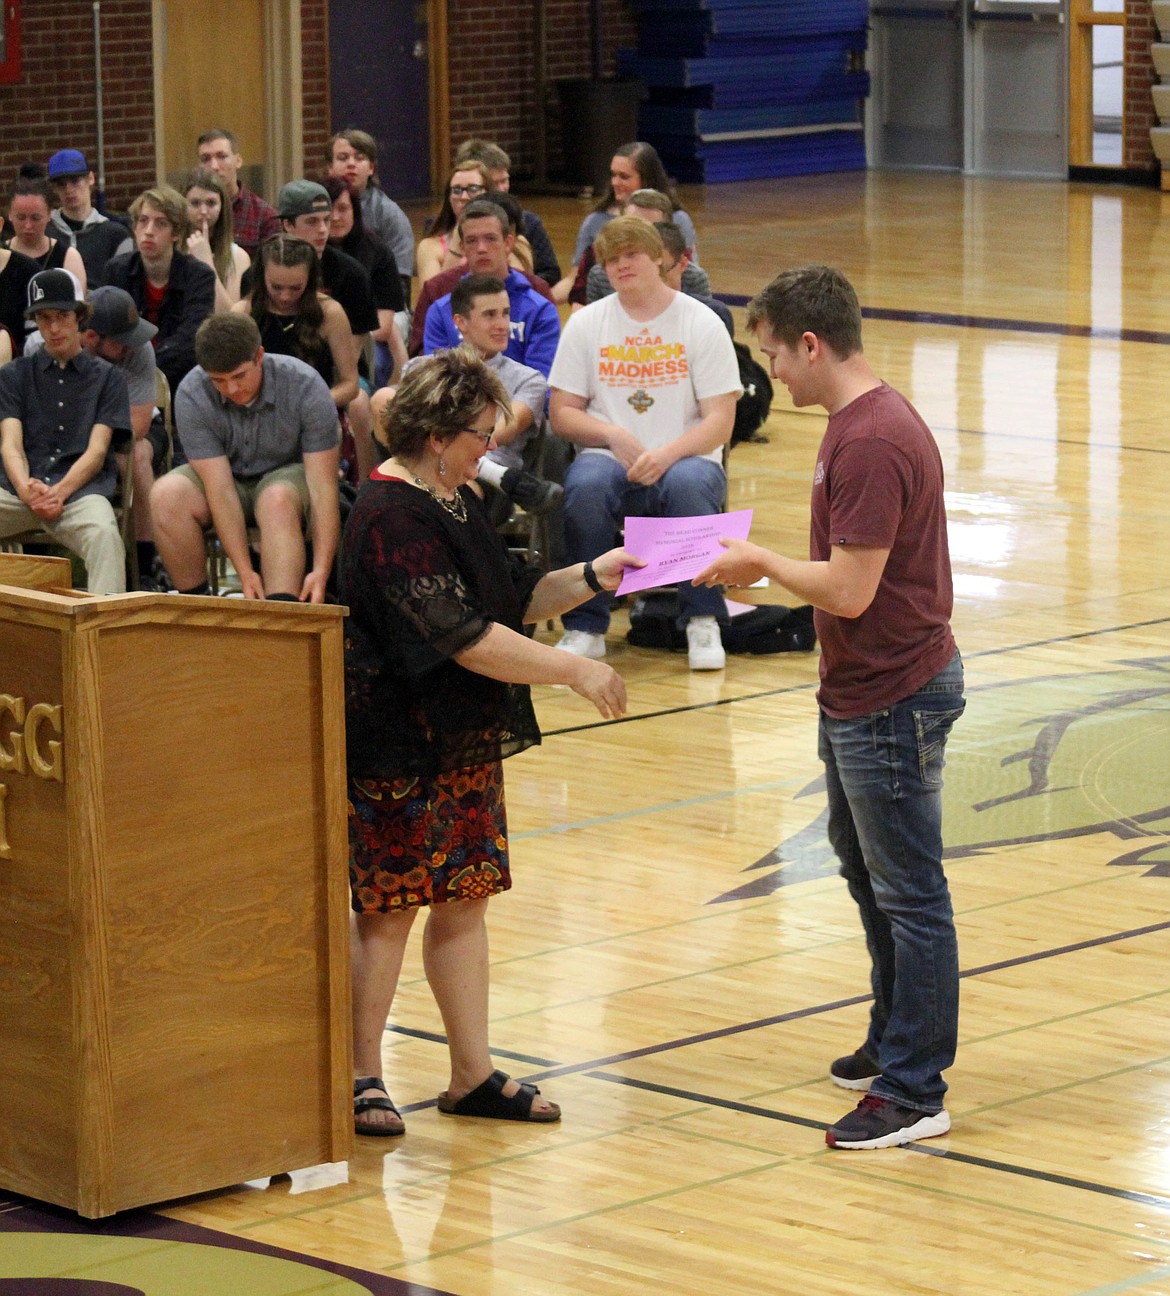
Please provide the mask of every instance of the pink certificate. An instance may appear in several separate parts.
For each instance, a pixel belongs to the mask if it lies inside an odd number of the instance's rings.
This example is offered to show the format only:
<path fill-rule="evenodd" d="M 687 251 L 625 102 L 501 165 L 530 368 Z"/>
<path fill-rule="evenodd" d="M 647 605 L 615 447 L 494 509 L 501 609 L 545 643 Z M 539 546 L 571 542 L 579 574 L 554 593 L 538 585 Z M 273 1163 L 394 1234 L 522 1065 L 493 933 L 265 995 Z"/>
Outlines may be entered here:
<path fill-rule="evenodd" d="M 648 562 L 645 568 L 628 568 L 616 592 L 623 594 L 688 580 L 706 568 L 711 561 L 724 552 L 718 538 L 747 539 L 754 510 L 746 509 L 722 514 L 687 517 L 629 517 L 625 518 L 624 549 Z"/>

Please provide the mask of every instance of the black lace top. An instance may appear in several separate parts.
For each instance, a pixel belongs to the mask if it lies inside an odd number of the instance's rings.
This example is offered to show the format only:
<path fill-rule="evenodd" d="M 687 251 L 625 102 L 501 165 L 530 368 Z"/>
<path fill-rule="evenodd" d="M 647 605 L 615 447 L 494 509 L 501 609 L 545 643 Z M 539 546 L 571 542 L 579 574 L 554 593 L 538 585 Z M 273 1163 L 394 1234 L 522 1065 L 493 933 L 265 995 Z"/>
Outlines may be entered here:
<path fill-rule="evenodd" d="M 346 525 L 342 548 L 342 598 L 351 610 L 346 624 L 345 657 L 348 771 L 351 777 L 391 779 L 409 775 L 430 775 L 505 758 L 541 742 L 528 686 L 500 682 L 462 668 L 452 657 L 484 637 L 494 621 L 522 633 L 524 611 L 542 573 L 511 558 L 475 494 L 464 488 L 467 520 L 460 521 L 426 492 L 401 480 L 374 475 L 360 491 Z"/>

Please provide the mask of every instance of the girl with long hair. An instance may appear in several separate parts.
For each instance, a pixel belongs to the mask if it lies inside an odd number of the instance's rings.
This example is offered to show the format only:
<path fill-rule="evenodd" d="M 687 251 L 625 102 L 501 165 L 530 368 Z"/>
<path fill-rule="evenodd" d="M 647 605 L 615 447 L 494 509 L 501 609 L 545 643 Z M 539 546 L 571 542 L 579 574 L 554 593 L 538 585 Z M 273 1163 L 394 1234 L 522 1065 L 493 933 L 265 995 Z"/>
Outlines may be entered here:
<path fill-rule="evenodd" d="M 332 200 L 332 209 L 329 241 L 334 247 L 358 261 L 369 275 L 380 326 L 372 335 L 377 348 L 375 372 L 384 376 L 385 381 L 396 381 L 407 358 L 405 342 L 396 322 L 397 313 L 405 310 L 406 304 L 397 267 L 384 245 L 364 229 L 364 216 L 359 196 L 347 180 L 331 174 L 320 181 Z"/>
<path fill-rule="evenodd" d="M 232 208 L 222 181 L 216 173 L 207 168 L 197 167 L 188 174 L 182 189 L 186 201 L 193 231 L 186 240 L 186 251 L 214 269 L 217 278 L 216 311 L 226 310 L 240 300 L 242 276 L 252 263 L 248 253 L 233 241 Z"/>
<path fill-rule="evenodd" d="M 461 264 L 463 255 L 459 242 L 458 227 L 459 218 L 468 203 L 489 194 L 495 190 L 495 185 L 487 168 L 481 162 L 470 161 L 456 165 L 447 184 L 443 203 L 426 237 L 419 242 L 416 252 L 416 266 L 420 285 L 442 271 Z"/>
<path fill-rule="evenodd" d="M 553 290 L 554 299 L 562 303 L 568 301 L 583 258 L 604 226 L 623 211 L 631 196 L 640 189 L 653 189 L 665 195 L 674 206 L 673 221 L 683 233 L 692 264 L 698 264 L 695 230 L 693 221 L 681 207 L 677 193 L 654 146 L 642 141 L 635 141 L 618 147 L 610 163 L 610 182 L 605 193 L 592 211 L 584 219 L 579 229 L 573 255 L 573 271 L 560 281 Z"/>
<path fill-rule="evenodd" d="M 339 410 L 343 410 L 358 394 L 357 360 L 348 320 L 340 304 L 321 294 L 320 264 L 314 247 L 305 240 L 283 233 L 268 238 L 258 251 L 250 295 L 233 305 L 232 311 L 250 313 L 259 327 L 263 348 L 270 353 L 291 355 L 314 367 L 330 387 L 331 394 Z"/>

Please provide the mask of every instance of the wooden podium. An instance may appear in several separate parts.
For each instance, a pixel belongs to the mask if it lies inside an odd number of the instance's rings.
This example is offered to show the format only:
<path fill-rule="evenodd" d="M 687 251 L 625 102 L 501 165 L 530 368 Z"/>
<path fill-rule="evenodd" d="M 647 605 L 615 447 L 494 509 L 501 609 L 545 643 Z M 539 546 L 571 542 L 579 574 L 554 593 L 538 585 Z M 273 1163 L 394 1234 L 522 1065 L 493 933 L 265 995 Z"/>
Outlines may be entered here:
<path fill-rule="evenodd" d="M 141 594 L 97 598 L 69 590 L 65 560 L 0 555 L 0 1186 L 95 1217 L 349 1156 L 352 1140 L 341 608 Z"/>

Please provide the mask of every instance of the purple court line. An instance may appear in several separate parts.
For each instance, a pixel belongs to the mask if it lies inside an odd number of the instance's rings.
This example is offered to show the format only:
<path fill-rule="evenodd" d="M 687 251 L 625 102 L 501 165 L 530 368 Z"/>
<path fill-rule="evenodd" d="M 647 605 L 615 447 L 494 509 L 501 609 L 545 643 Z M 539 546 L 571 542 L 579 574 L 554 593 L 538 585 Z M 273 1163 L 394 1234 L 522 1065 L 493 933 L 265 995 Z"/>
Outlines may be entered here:
<path fill-rule="evenodd" d="M 976 1167 L 1108 1196 L 1170 1211 L 1170 1198 L 1040 1170 L 1012 1163 L 999 1161 L 942 1147 L 914 1142 L 903 1146 L 908 1150 Z M 827 1129 L 826 1123 L 765 1107 L 598 1071 L 589 1073 L 589 1077 L 624 1086 L 674 1097 L 815 1130 Z"/>
<path fill-rule="evenodd" d="M 936 312 L 874 307 L 862 307 L 861 313 L 864 318 L 888 321 L 987 329 L 1116 341 L 1138 342 L 1170 346 L 1170 333 L 1144 329 L 1104 327 Z M 729 306 L 747 307 L 752 298 L 741 294 L 714 293 L 714 297 Z"/>
<path fill-rule="evenodd" d="M 77 1234 L 98 1237 L 121 1237 L 196 1244 L 220 1250 L 237 1251 L 289 1261 L 309 1270 L 346 1279 L 371 1296 L 455 1296 L 446 1290 L 361 1269 L 233 1234 L 163 1216 L 152 1211 L 136 1210 L 97 1220 L 87 1220 L 64 1208 L 13 1195 L 0 1195 L 0 1239 L 7 1233 Z M 0 1279 L 0 1292 L 13 1292 L 34 1291 L 31 1279 L 15 1278 L 20 1287 L 7 1287 Z M 58 1286 L 41 1288 L 45 1295 L 66 1290 L 60 1279 L 43 1279 Z M 318 1290 L 323 1283 L 306 1275 L 303 1291 Z M 128 1292 L 136 1290 L 124 1285 L 107 1284 L 110 1291 Z M 91 1286 L 100 1291 L 98 1284 L 77 1283 L 78 1292 Z"/>
<path fill-rule="evenodd" d="M 740 1024 L 719 1028 L 685 1037 L 578 1063 L 550 1067 L 525 1076 L 526 1080 L 545 1080 L 599 1069 L 662 1053 L 830 1012 L 870 1001 L 873 994 L 866 994 L 806 1007 Z M 1170 929 L 1169 920 L 1125 931 L 1113 933 L 972 968 L 959 973 L 963 979 L 1085 950 Z M 401 1107 L 404 1112 L 426 1109 L 436 1105 L 433 1099 Z"/>
<path fill-rule="evenodd" d="M 815 689 L 819 686 L 819 680 L 716 699 L 709 701 L 625 716 L 615 720 L 590 721 L 579 725 L 542 731 L 544 738 L 559 736 L 668 716 Z M 1015 643 L 964 654 L 963 660 L 968 662 L 1054 644 L 1070 643 L 1082 639 L 1165 625 L 1170 618 L 1160 617 L 1134 623 L 1099 628 L 1020 643 Z M 983 685 L 979 688 L 998 687 L 1000 685 Z"/>

